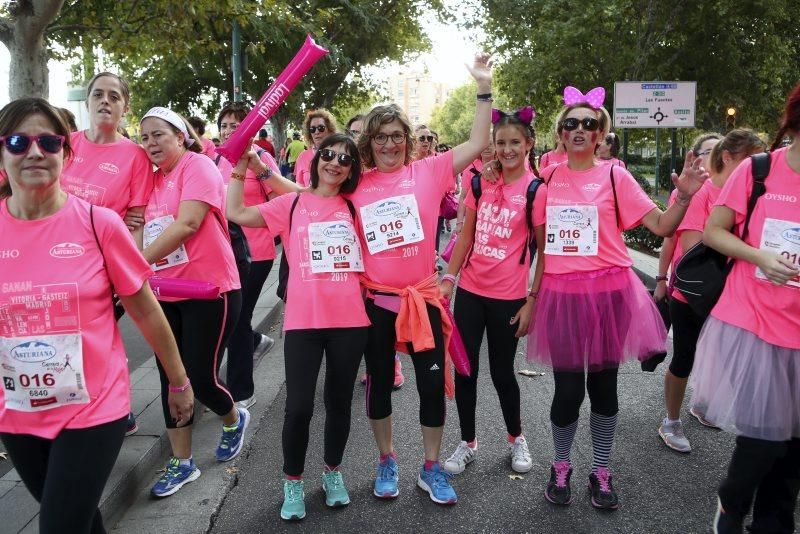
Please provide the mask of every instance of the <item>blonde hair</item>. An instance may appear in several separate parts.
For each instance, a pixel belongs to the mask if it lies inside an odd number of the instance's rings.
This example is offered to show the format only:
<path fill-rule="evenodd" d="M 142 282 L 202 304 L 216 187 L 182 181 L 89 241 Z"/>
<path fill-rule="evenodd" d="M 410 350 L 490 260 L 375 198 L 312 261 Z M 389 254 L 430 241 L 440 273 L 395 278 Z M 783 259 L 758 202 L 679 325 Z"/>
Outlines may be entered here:
<path fill-rule="evenodd" d="M 766 143 L 753 131 L 749 129 L 738 128 L 731 131 L 719 142 L 715 145 L 710 154 L 709 159 L 709 164 L 714 172 L 719 173 L 724 170 L 723 152 L 727 151 L 731 154 L 742 154 L 747 157 L 760 150 L 763 151 L 766 147 Z"/>
<path fill-rule="evenodd" d="M 338 133 L 338 126 L 335 117 L 327 110 L 323 108 L 312 110 L 307 113 L 303 123 L 303 134 L 305 143 L 308 148 L 313 147 L 313 141 L 309 131 L 310 125 L 313 118 L 321 118 L 325 121 L 326 130 L 331 134 Z"/>

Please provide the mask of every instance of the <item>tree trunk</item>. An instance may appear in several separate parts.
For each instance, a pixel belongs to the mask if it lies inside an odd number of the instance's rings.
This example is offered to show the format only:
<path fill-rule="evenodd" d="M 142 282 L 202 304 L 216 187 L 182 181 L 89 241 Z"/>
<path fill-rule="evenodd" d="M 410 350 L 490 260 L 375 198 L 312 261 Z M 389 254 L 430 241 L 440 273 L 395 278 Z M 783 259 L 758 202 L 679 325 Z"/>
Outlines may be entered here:
<path fill-rule="evenodd" d="M 285 142 L 287 137 L 286 126 L 288 122 L 289 113 L 285 106 L 281 106 L 270 119 L 270 122 L 273 128 L 273 144 L 276 150 L 276 155 L 278 155 Z"/>

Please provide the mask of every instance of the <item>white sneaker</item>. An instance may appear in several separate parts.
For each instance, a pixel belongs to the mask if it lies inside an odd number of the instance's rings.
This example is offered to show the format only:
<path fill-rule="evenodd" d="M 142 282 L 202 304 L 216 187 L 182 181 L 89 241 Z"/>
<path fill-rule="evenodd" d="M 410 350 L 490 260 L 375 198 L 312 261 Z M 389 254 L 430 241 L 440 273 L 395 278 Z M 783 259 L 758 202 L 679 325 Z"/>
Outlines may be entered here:
<path fill-rule="evenodd" d="M 530 471 L 532 467 L 532 462 L 527 443 L 523 435 L 519 435 L 514 442 L 509 444 L 512 468 L 515 472 L 522 473 L 526 473 Z"/>
<path fill-rule="evenodd" d="M 257 400 L 254 395 L 249 398 L 239 401 L 235 402 L 236 407 L 239 408 L 248 409 L 254 405 L 257 401 Z"/>
<path fill-rule="evenodd" d="M 261 339 L 257 346 L 254 349 L 253 358 L 256 359 L 269 352 L 274 345 L 275 344 L 275 340 L 267 335 L 261 334 Z"/>
<path fill-rule="evenodd" d="M 457 474 L 462 473 L 465 469 L 466 465 L 473 461 L 475 457 L 477 449 L 477 443 L 475 448 L 471 448 L 466 441 L 461 441 L 456 450 L 443 464 L 444 470 L 452 474 Z"/>
<path fill-rule="evenodd" d="M 665 418 L 659 428 L 659 434 L 666 445 L 670 448 L 679 452 L 686 453 L 691 452 L 691 447 L 689 441 L 686 437 L 683 430 L 682 422 L 679 420 L 671 423 Z"/>

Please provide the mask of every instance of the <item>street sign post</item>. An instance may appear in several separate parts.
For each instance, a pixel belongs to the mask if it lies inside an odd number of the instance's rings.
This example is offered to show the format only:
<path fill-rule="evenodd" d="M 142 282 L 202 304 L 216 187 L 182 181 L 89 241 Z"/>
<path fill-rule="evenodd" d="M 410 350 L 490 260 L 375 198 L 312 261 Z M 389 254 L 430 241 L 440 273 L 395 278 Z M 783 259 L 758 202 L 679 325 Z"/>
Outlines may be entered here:
<path fill-rule="evenodd" d="M 695 121 L 696 82 L 615 82 L 614 89 L 614 111 L 613 116 L 615 128 L 694 128 Z"/>

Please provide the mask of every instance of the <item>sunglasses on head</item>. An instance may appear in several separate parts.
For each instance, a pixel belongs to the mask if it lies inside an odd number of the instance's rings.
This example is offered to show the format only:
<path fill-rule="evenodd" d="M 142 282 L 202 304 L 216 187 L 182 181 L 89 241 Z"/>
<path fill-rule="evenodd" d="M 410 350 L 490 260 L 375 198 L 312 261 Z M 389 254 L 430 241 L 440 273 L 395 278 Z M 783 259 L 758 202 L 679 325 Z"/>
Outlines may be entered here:
<path fill-rule="evenodd" d="M 309 127 L 309 133 L 312 134 L 316 133 L 318 131 L 321 133 L 326 131 L 326 126 L 324 125 L 319 125 L 317 126 L 313 126 Z"/>
<path fill-rule="evenodd" d="M 422 135 L 418 137 L 419 142 L 425 142 L 432 143 L 434 140 L 434 136 L 430 135 L 426 136 L 424 135 Z"/>
<path fill-rule="evenodd" d="M 589 131 L 596 131 L 599 127 L 599 121 L 595 118 L 587 117 L 582 119 L 572 118 L 567 118 L 563 120 L 561 124 L 563 129 L 567 131 L 573 131 L 577 129 L 579 125 L 582 125 L 584 130 Z"/>
<path fill-rule="evenodd" d="M 320 152 L 320 157 L 324 162 L 329 162 L 333 161 L 336 157 L 337 162 L 340 166 L 347 167 L 352 165 L 353 159 L 350 155 L 342 153 L 338 153 L 330 149 L 322 149 Z"/>
<path fill-rule="evenodd" d="M 49 134 L 43 134 L 36 136 L 29 136 L 21 134 L 14 134 L 7 136 L 0 136 L 0 141 L 11 154 L 18 155 L 26 154 L 35 140 L 41 150 L 51 154 L 56 154 L 63 148 L 65 140 L 64 136 Z"/>

